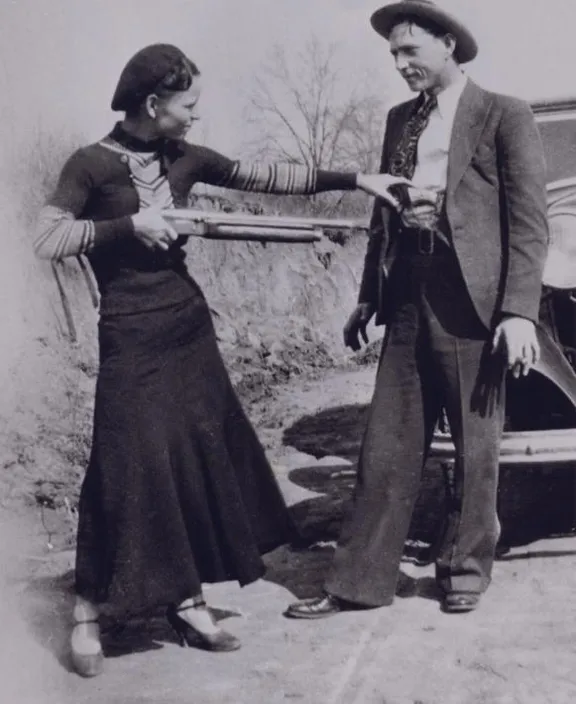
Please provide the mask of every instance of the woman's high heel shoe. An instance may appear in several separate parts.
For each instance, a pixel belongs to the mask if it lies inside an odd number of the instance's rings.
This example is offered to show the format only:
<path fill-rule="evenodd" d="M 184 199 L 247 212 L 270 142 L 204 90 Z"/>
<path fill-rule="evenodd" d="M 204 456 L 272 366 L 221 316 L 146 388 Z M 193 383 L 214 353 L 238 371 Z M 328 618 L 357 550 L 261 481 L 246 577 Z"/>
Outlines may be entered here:
<path fill-rule="evenodd" d="M 191 609 L 207 609 L 206 602 L 199 602 L 193 605 L 178 608 L 173 605 L 169 606 L 167 610 L 167 619 L 174 631 L 181 647 L 200 647 L 206 650 L 217 652 L 227 652 L 238 650 L 241 646 L 240 641 L 233 635 L 221 629 L 213 633 L 205 633 L 193 627 L 178 614 Z"/>
<path fill-rule="evenodd" d="M 72 664 L 76 673 L 83 677 L 94 677 L 102 673 L 104 662 L 104 657 L 100 641 L 99 627 L 97 618 L 92 620 L 76 621 L 70 639 L 70 649 Z M 82 647 L 82 641 L 78 629 L 89 624 L 96 624 L 96 629 L 97 641 L 91 640 L 84 642 L 84 647 Z"/>

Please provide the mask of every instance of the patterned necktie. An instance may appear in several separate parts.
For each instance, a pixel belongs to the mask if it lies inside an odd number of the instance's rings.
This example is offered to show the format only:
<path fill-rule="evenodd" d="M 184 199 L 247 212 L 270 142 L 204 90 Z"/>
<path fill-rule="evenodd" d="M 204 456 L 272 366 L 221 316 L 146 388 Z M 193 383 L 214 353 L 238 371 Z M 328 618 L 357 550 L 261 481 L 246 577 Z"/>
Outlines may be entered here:
<path fill-rule="evenodd" d="M 425 99 L 411 118 L 407 121 L 399 141 L 391 158 L 389 171 L 391 175 L 404 177 L 411 180 L 413 177 L 416 165 L 417 151 L 418 141 L 429 121 L 430 115 L 433 109 L 437 107 L 437 99 L 434 94 Z"/>

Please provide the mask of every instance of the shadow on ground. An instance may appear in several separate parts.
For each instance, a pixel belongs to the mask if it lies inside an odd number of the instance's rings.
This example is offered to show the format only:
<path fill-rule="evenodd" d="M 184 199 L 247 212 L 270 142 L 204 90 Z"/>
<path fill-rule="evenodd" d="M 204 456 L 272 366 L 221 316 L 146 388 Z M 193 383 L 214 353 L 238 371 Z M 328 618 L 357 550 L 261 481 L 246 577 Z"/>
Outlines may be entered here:
<path fill-rule="evenodd" d="M 267 570 L 265 580 L 279 585 L 286 589 L 297 599 L 303 599 L 317 596 L 322 593 L 324 579 L 331 562 L 334 549 L 333 544 L 318 544 L 305 549 L 300 550 L 289 547 L 283 547 L 266 556 Z M 396 593 L 397 597 L 404 599 L 411 598 L 421 598 L 436 601 L 441 601 L 441 593 L 434 578 L 429 576 L 422 577 L 417 579 L 401 571 L 399 577 Z"/>
<path fill-rule="evenodd" d="M 312 464 L 292 470 L 289 475 L 290 482 L 318 494 L 294 505 L 291 510 L 301 530 L 301 540 L 295 545 L 281 547 L 265 557 L 267 572 L 265 579 L 286 589 L 296 598 L 315 596 L 321 591 L 325 574 L 329 567 L 344 512 L 355 482 L 355 466 L 345 462 L 329 466 Z M 574 524 L 574 473 L 571 467 L 556 469 L 532 466 L 503 471 L 499 493 L 500 515 L 503 528 L 502 541 L 509 546 L 526 545 L 541 538 L 570 533 Z M 68 570 L 59 576 L 36 575 L 29 581 L 26 590 L 26 620 L 34 639 L 69 671 L 68 640 L 71 624 L 73 573 Z M 366 410 L 366 406 L 340 406 L 301 418 L 285 432 L 284 443 L 317 458 L 330 455 L 354 462 L 358 454 Z M 161 610 L 146 614 L 139 614 L 121 622 L 106 614 L 102 618 L 104 648 L 107 656 L 112 658 L 159 649 L 176 640 Z M 445 504 L 445 486 L 441 466 L 431 462 L 426 468 L 409 536 L 412 542 L 427 545 L 434 542 L 440 529 Z M 415 579 L 401 572 L 397 593 L 402 598 L 440 599 L 433 577 Z M 502 555 L 505 561 L 545 555 L 528 551 L 524 554 Z M 232 612 L 215 610 L 214 615 L 219 620 L 238 615 Z M 575 555 L 576 551 L 567 550 L 565 555 Z M 416 550 L 416 563 L 421 554 Z M 555 551 L 550 557 L 559 557 Z"/>
<path fill-rule="evenodd" d="M 540 465 L 522 465 L 502 468 L 499 489 L 499 514 L 502 526 L 501 542 L 509 546 L 525 545 L 543 538 L 573 533 L 576 525 L 574 464 L 552 466 Z M 340 457 L 355 462 L 358 455 L 368 407 L 361 405 L 347 405 L 328 409 L 301 418 L 284 432 L 284 443 L 317 458 L 328 455 Z M 338 534 L 343 512 L 354 483 L 354 475 L 350 468 L 313 466 L 292 471 L 289 476 L 291 481 L 310 490 L 320 492 L 322 496 L 305 501 L 294 507 L 294 513 L 308 540 L 335 540 Z M 429 461 L 424 472 L 421 492 L 416 505 L 409 537 L 416 541 L 433 542 L 440 528 L 446 497 L 444 474 L 439 461 Z"/>

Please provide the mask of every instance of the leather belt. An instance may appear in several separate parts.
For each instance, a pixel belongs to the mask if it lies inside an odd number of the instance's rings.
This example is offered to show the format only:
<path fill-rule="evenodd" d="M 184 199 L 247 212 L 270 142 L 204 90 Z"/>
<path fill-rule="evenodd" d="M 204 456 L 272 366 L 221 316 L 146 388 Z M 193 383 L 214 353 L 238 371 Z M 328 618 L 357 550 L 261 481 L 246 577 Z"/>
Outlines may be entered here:
<path fill-rule="evenodd" d="M 408 255 L 417 255 L 430 256 L 434 254 L 445 254 L 451 249 L 449 244 L 445 235 L 440 233 L 436 230 L 426 229 L 401 228 L 399 235 L 399 252 Z"/>

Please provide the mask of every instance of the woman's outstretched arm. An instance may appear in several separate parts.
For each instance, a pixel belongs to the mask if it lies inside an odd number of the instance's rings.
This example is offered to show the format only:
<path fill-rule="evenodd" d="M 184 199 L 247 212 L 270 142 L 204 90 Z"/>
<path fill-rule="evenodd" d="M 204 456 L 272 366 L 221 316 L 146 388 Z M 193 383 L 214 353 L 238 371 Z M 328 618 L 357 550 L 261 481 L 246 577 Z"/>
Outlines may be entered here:
<path fill-rule="evenodd" d="M 213 150 L 203 147 L 186 145 L 186 156 L 195 180 L 212 185 L 238 190 L 283 195 L 310 195 L 327 191 L 349 191 L 359 188 L 370 194 L 381 198 L 395 208 L 398 204 L 396 198 L 390 194 L 388 189 L 394 185 L 410 183 L 405 179 L 384 174 L 366 174 L 323 170 L 290 163 L 264 163 L 230 159 Z"/>
<path fill-rule="evenodd" d="M 357 178 L 355 173 L 336 172 L 315 169 L 300 165 L 285 163 L 252 163 L 241 161 L 234 161 L 230 174 L 222 185 L 223 187 L 246 191 L 291 195 L 309 195 L 326 191 L 337 190 L 355 190 L 357 186 Z"/>

